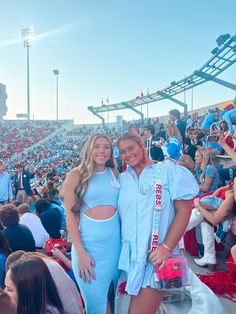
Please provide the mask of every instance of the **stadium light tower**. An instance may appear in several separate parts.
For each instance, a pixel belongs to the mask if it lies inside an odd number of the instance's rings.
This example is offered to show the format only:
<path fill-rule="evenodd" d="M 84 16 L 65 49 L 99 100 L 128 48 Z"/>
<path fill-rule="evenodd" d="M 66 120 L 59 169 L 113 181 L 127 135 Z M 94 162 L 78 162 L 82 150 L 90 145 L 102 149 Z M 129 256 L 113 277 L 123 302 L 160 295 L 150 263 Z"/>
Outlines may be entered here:
<path fill-rule="evenodd" d="M 22 30 L 22 34 L 24 46 L 27 50 L 27 119 L 30 120 L 30 88 L 29 65 L 29 47 L 31 46 L 33 34 L 34 32 L 34 28 L 33 26 L 29 26 L 23 29 Z"/>
<path fill-rule="evenodd" d="M 58 120 L 58 79 L 59 71 L 58 69 L 55 69 L 54 68 L 53 73 L 56 77 L 56 120 Z"/>

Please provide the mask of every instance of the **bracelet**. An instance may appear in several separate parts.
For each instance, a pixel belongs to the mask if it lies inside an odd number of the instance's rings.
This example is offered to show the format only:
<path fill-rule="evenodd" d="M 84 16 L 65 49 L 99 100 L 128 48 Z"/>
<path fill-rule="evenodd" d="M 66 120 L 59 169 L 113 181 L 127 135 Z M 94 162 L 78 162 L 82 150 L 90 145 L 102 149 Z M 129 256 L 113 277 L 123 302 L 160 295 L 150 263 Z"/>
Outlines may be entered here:
<path fill-rule="evenodd" d="M 165 249 L 171 253 L 172 253 L 172 249 L 170 249 L 163 241 L 162 245 Z"/>

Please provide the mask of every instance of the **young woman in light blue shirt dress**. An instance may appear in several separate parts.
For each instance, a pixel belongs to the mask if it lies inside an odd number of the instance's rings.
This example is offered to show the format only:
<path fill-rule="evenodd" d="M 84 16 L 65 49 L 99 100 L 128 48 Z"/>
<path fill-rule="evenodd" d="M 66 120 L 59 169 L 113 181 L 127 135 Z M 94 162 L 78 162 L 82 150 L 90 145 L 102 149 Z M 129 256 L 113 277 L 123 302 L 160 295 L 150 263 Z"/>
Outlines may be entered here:
<path fill-rule="evenodd" d="M 128 166 L 127 170 L 120 175 L 120 192 L 118 202 L 118 208 L 121 220 L 121 225 L 122 247 L 119 262 L 119 268 L 121 271 L 121 280 L 126 280 L 126 291 L 131 297 L 131 301 L 129 309 L 129 314 L 141 314 L 146 313 L 151 314 L 156 312 L 163 297 L 163 292 L 159 291 L 160 286 L 158 281 L 154 281 L 154 265 L 159 264 L 164 265 L 170 256 L 172 252 L 178 254 L 179 250 L 178 244 L 183 234 L 188 223 L 191 212 L 191 200 L 198 194 L 199 188 L 193 176 L 187 169 L 176 164 L 174 160 L 166 160 L 161 164 L 162 188 L 162 206 L 160 222 L 158 247 L 152 252 L 150 252 L 151 243 L 152 225 L 155 196 L 155 177 L 157 165 L 152 161 L 146 158 L 146 154 L 141 140 L 138 136 L 127 132 L 122 135 L 118 140 L 117 145 L 119 149 L 121 158 Z"/>

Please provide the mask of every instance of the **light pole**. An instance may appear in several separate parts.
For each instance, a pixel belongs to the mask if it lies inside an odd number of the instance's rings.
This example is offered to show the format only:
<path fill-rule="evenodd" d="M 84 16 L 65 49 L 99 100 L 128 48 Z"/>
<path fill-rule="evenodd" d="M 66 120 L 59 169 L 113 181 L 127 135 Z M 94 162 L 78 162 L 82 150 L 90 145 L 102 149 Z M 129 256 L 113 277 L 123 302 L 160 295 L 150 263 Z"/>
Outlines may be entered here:
<path fill-rule="evenodd" d="M 22 36 L 24 40 L 24 46 L 27 50 L 27 119 L 30 120 L 30 85 L 29 68 L 29 47 L 31 46 L 33 33 L 34 33 L 34 28 L 33 26 L 29 26 L 26 28 L 22 29 Z"/>
<path fill-rule="evenodd" d="M 54 71 L 53 69 L 53 74 L 56 75 L 56 120 L 58 120 L 58 79 L 59 71 L 60 70 L 56 69 Z"/>

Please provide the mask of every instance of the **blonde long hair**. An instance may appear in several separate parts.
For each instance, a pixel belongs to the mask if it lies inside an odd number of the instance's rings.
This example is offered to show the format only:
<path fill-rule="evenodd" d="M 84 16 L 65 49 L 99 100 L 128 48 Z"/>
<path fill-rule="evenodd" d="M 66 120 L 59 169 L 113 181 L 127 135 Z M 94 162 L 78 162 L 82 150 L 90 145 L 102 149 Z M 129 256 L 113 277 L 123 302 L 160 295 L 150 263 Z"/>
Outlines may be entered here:
<path fill-rule="evenodd" d="M 77 215 L 79 214 L 80 208 L 83 204 L 83 198 L 87 190 L 88 186 L 88 182 L 94 173 L 94 162 L 92 156 L 92 151 L 94 144 L 95 140 L 99 138 L 105 138 L 110 143 L 111 149 L 111 155 L 109 159 L 106 163 L 105 166 L 114 169 L 116 168 L 116 162 L 113 156 L 113 149 L 111 141 L 109 137 L 103 134 L 94 134 L 89 137 L 84 146 L 83 152 L 82 155 L 83 156 L 80 164 L 77 168 L 78 172 L 78 183 L 74 191 L 76 196 L 76 201 L 74 205 L 71 209 L 71 211 Z"/>
<path fill-rule="evenodd" d="M 201 147 L 197 149 L 196 154 L 197 152 L 201 154 L 202 158 L 201 164 L 200 166 L 201 172 L 200 179 L 199 177 L 201 183 L 202 182 L 204 181 L 205 170 L 207 165 L 209 164 L 213 165 L 211 158 L 211 156 L 209 150 L 205 147 Z"/>
<path fill-rule="evenodd" d="M 182 143 L 182 137 L 179 130 L 175 124 L 170 124 L 169 126 L 168 124 L 167 133 L 170 136 L 168 137 L 172 137 L 176 135 L 181 143 Z"/>

